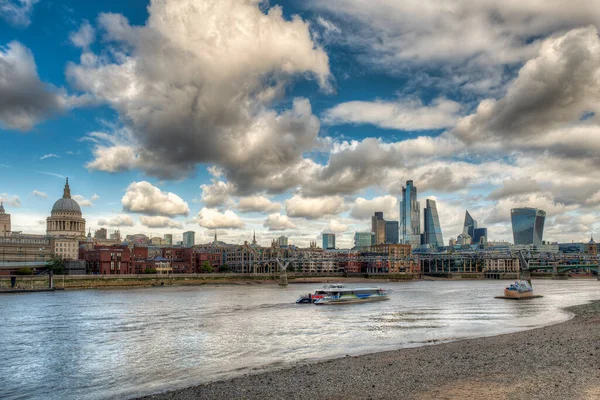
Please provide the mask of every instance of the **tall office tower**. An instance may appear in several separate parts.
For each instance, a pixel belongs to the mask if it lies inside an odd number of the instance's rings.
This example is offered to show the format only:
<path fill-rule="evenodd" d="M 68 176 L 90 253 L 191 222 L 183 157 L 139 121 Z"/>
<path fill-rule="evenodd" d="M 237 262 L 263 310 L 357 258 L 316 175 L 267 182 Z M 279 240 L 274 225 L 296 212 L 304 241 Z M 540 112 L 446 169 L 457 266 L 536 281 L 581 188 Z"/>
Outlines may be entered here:
<path fill-rule="evenodd" d="M 412 180 L 408 180 L 405 187 L 402 188 L 402 196 L 403 198 L 400 205 L 400 234 L 399 234 L 403 244 L 410 244 L 414 246 L 419 246 L 421 241 L 420 228 L 420 205 L 417 199 L 417 189 L 414 185 Z"/>
<path fill-rule="evenodd" d="M 277 245 L 280 247 L 284 247 L 288 246 L 288 237 L 284 236 L 280 236 L 277 240 Z"/>
<path fill-rule="evenodd" d="M 369 248 L 375 244 L 375 234 L 372 232 L 355 232 L 354 240 L 354 244 L 355 248 L 360 249 L 364 249 Z"/>
<path fill-rule="evenodd" d="M 516 208 L 511 210 L 511 217 L 514 241 L 514 244 L 521 245 L 538 245 L 542 244 L 544 221 L 545 223 L 546 212 L 540 209 L 532 208 Z"/>
<path fill-rule="evenodd" d="M 375 212 L 372 218 L 372 227 L 371 231 L 375 234 L 375 244 L 384 244 L 386 240 L 386 222 L 383 218 L 383 212 Z"/>
<path fill-rule="evenodd" d="M 398 244 L 399 242 L 399 225 L 398 221 L 386 221 L 385 226 L 385 243 L 388 244 Z"/>
<path fill-rule="evenodd" d="M 435 248 L 442 247 L 444 246 L 443 237 L 436 204 L 435 200 L 427 199 L 426 202 L 426 208 L 424 208 L 424 235 L 423 233 L 424 244 L 428 244 Z"/>
<path fill-rule="evenodd" d="M 472 243 L 475 244 L 475 243 L 480 244 L 484 244 L 488 242 L 487 228 L 476 228 L 474 231 L 474 235 L 472 238 Z"/>
<path fill-rule="evenodd" d="M 164 237 L 164 244 L 167 245 L 172 245 L 173 243 L 173 235 L 171 234 L 165 234 Z"/>
<path fill-rule="evenodd" d="M 101 228 L 97 230 L 96 229 L 94 236 L 94 238 L 99 239 L 107 239 L 107 229 L 105 228 Z"/>
<path fill-rule="evenodd" d="M 187 248 L 192 247 L 195 245 L 195 232 L 193 231 L 188 231 L 183 233 L 183 246 Z"/>
<path fill-rule="evenodd" d="M 322 236 L 323 246 L 321 247 L 325 250 L 330 249 L 334 249 L 336 248 L 335 241 L 335 234 L 333 233 L 323 233 Z"/>
<path fill-rule="evenodd" d="M 475 229 L 477 229 L 477 222 L 476 220 L 472 218 L 468 211 L 466 211 L 464 223 L 463 234 L 467 234 L 472 238 L 473 238 L 475 233 Z"/>

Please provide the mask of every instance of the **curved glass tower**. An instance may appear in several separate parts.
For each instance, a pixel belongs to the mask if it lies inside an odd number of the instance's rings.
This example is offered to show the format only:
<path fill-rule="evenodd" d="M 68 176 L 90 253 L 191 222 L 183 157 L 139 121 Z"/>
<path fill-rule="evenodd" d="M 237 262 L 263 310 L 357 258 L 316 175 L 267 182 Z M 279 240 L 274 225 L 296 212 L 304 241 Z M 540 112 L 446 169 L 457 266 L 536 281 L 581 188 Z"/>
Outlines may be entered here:
<path fill-rule="evenodd" d="M 544 221 L 545 223 L 546 212 L 542 210 L 534 208 L 516 208 L 511 210 L 511 217 L 514 241 L 514 244 L 519 245 L 538 245 L 542 244 Z"/>
<path fill-rule="evenodd" d="M 424 210 L 424 244 L 428 244 L 433 246 L 434 248 L 443 247 L 444 245 L 441 227 L 439 220 L 439 217 L 435 200 L 427 199 L 426 202 L 426 207 Z"/>

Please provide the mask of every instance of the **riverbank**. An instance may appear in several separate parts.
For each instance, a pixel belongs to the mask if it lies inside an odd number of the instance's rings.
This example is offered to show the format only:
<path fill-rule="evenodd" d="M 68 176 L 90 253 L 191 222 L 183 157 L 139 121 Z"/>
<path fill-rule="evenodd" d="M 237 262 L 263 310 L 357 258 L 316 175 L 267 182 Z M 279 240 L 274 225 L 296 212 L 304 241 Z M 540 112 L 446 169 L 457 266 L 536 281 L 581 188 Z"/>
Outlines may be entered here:
<path fill-rule="evenodd" d="M 327 399 L 517 399 L 600 399 L 600 300 L 593 303 L 567 308 L 576 315 L 571 320 L 558 324 L 516 333 L 385 352 L 353 357 L 349 356 L 318 363 L 300 365 L 286 369 L 226 380 L 141 398 L 149 400 L 226 399 L 310 399 L 317 397 Z"/>

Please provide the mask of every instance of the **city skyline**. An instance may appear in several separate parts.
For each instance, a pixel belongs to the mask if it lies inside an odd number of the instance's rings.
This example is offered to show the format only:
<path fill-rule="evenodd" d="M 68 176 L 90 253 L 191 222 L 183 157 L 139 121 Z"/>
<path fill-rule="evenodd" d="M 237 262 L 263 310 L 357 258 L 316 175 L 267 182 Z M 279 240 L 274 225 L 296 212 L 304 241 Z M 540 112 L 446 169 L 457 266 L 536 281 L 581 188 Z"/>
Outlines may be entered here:
<path fill-rule="evenodd" d="M 463 29 L 490 28 L 479 36 L 486 43 L 464 42 L 460 31 L 422 30 L 418 24 L 428 17 L 403 5 L 376 1 L 374 7 L 350 0 L 342 8 L 331 2 L 271 1 L 267 7 L 256 2 L 213 2 L 221 19 L 213 27 L 223 39 L 237 32 L 219 28 L 234 22 L 248 32 L 262 31 L 214 46 L 201 28 L 209 23 L 201 9 L 191 8 L 186 18 L 179 14 L 187 0 L 160 2 L 34 3 L 16 13 L 0 14 L 0 83 L 0 122 L 0 197 L 16 231 L 42 234 L 53 203 L 61 196 L 65 177 L 70 177 L 73 198 L 80 204 L 88 228 L 161 236 L 172 234 L 177 242 L 185 231 L 195 231 L 197 243 L 211 242 L 216 228 L 220 239 L 236 244 L 251 240 L 253 230 L 263 245 L 283 235 L 302 247 L 325 233 L 336 233 L 336 247 L 350 248 L 356 231 L 369 231 L 373 212 L 383 212 L 386 220 L 399 221 L 403 185 L 410 179 L 419 188 L 418 201 L 435 200 L 445 239 L 460 235 L 466 210 L 486 229 L 490 240 L 512 241 L 510 209 L 529 206 L 547 211 L 543 240 L 565 242 L 586 240 L 599 229 L 600 179 L 594 176 L 600 140 L 599 116 L 592 95 L 600 68 L 599 41 L 593 18 L 564 9 L 537 10 L 509 5 L 456 12 L 471 22 L 491 12 L 527 20 L 534 14 L 539 22 L 523 33 L 497 17 Z M 158 58 L 166 70 L 141 67 Z M 501 31 L 512 40 L 496 40 L 491 33 Z M 169 60 L 160 54 L 188 54 L 185 63 L 175 55 Z M 438 38 L 446 38 L 447 49 L 434 46 Z M 559 100 L 566 95 L 576 100 L 566 106 Z M 436 5 L 431 12 L 441 14 L 445 11 Z M 373 13 L 379 6 L 387 13 Z"/>

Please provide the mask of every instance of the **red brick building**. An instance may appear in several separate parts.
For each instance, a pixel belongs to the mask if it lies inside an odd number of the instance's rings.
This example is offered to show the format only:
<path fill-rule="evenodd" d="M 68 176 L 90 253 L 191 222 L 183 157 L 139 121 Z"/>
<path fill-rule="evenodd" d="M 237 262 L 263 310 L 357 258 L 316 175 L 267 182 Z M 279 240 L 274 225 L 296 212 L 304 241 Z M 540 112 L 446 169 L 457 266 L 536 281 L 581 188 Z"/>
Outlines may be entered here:
<path fill-rule="evenodd" d="M 130 252 L 127 246 L 116 246 L 112 247 L 102 247 L 84 251 L 83 256 L 86 263 L 86 270 L 94 274 L 129 274 L 133 273 L 131 262 Z"/>

